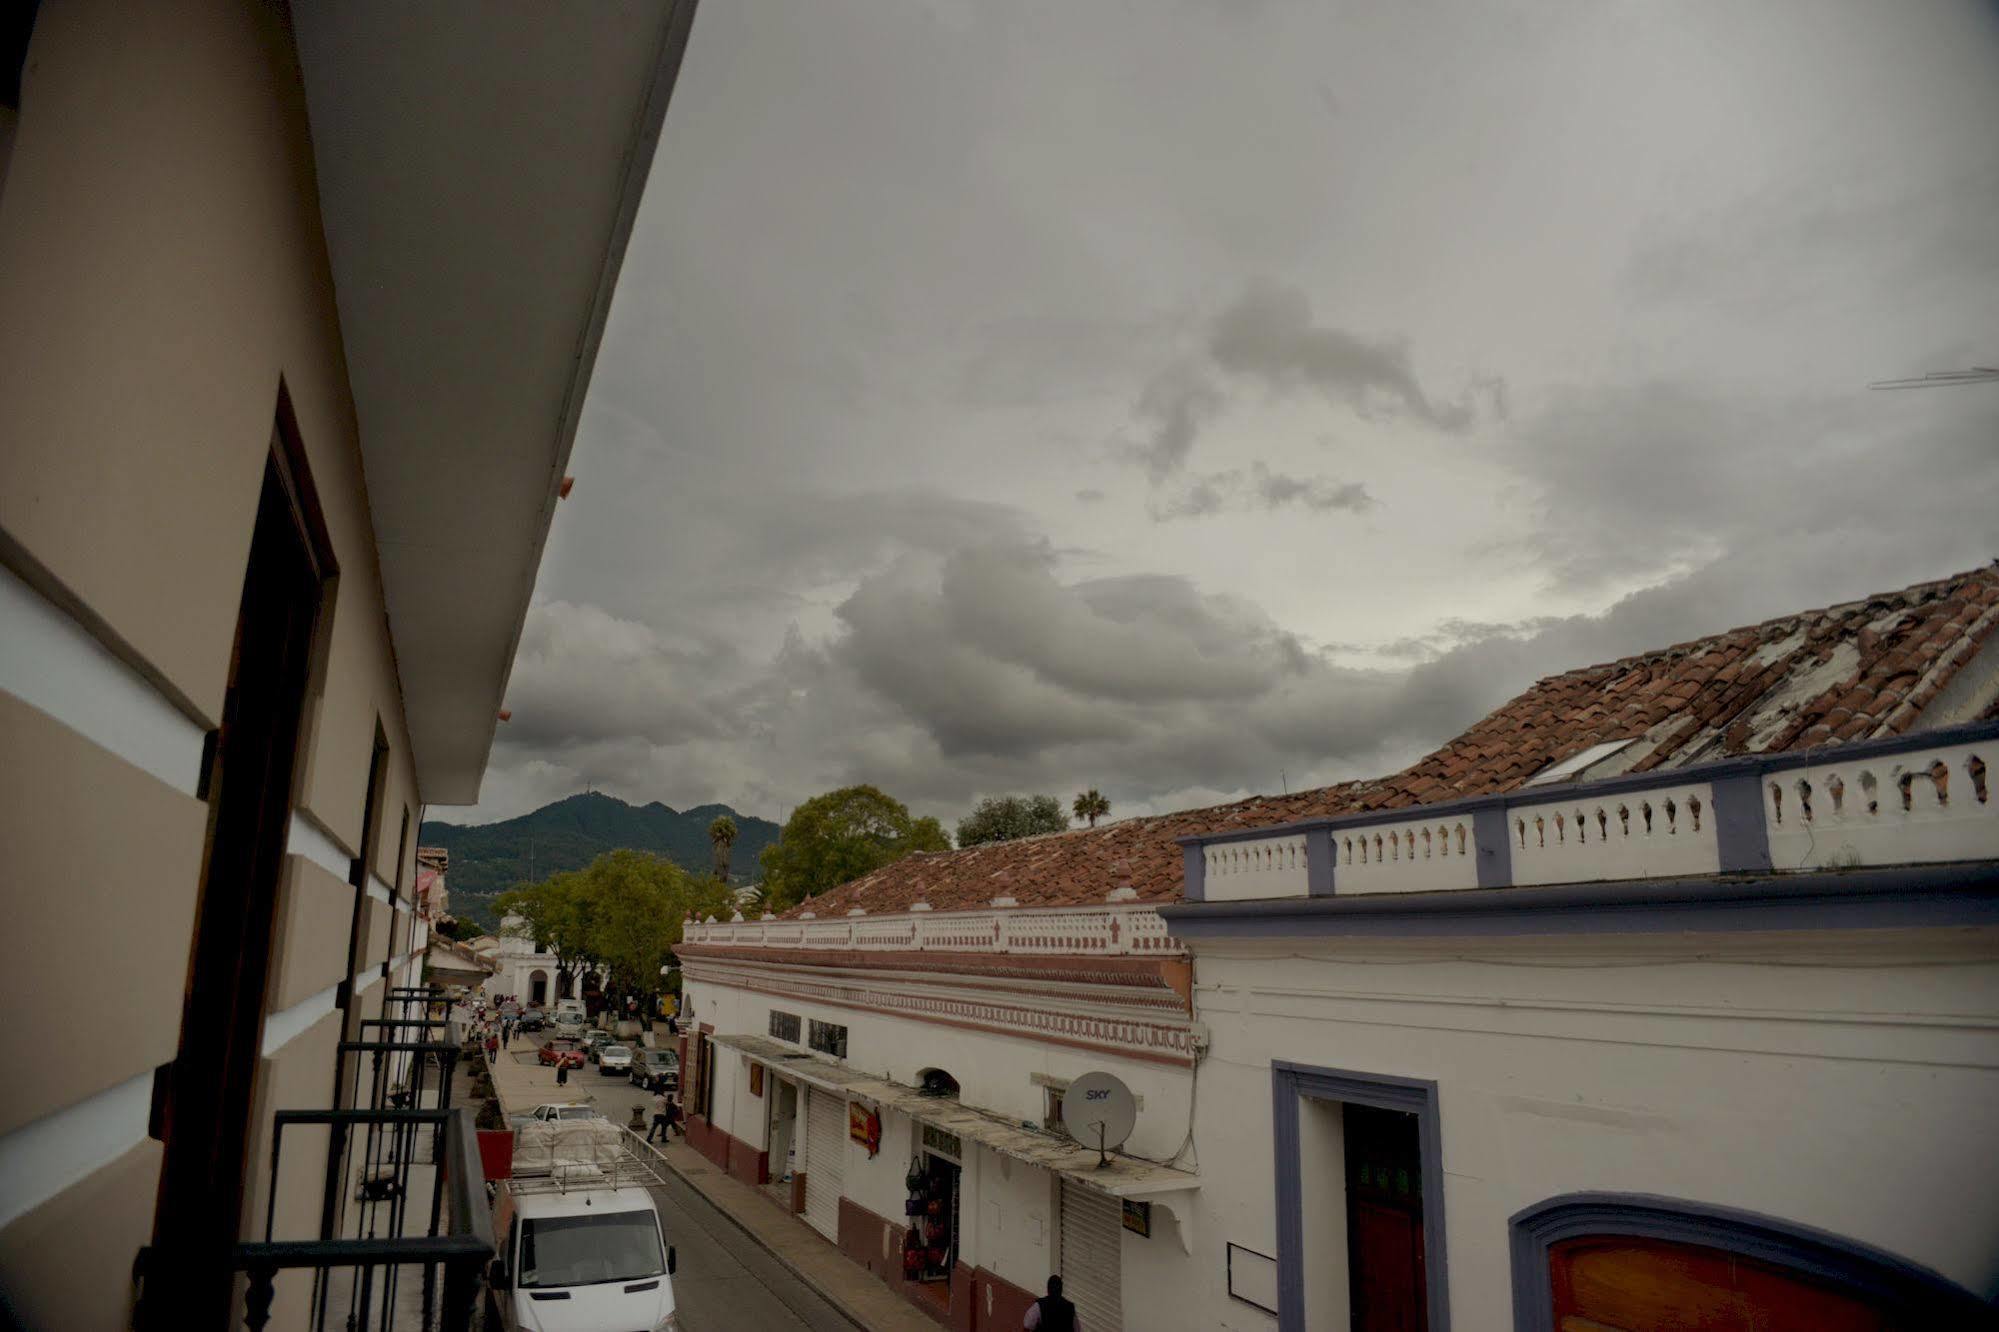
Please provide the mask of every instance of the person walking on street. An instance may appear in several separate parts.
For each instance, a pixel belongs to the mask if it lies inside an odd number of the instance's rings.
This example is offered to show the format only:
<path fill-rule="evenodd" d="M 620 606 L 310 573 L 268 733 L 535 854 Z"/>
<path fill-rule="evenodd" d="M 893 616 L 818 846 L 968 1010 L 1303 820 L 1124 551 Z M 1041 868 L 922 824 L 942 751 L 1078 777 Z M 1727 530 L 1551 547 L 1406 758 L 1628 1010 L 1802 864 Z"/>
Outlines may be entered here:
<path fill-rule="evenodd" d="M 568 1062 L 566 1057 L 558 1057 L 556 1080 L 558 1086 L 566 1086 L 568 1079 Z"/>
<path fill-rule="evenodd" d="M 646 1136 L 646 1143 L 652 1143 L 654 1131 L 670 1142 L 671 1135 L 671 1121 L 669 1117 L 670 1100 L 662 1089 L 652 1097 L 653 1109 L 651 1123 Z"/>
<path fill-rule="evenodd" d="M 681 1123 L 682 1109 L 678 1097 L 667 1098 L 665 1114 L 669 1138 L 672 1132 L 678 1132 L 683 1139 L 686 1135 L 684 1127 Z"/>
<path fill-rule="evenodd" d="M 1022 1321 L 1023 1332 L 1078 1332 L 1081 1326 L 1074 1305 L 1061 1296 L 1063 1282 L 1060 1276 L 1050 1276 L 1047 1285 L 1047 1294 L 1028 1308 Z"/>
<path fill-rule="evenodd" d="M 499 1038 L 489 1030 L 485 1040 L 485 1049 L 489 1061 L 496 1058 L 499 1048 Z"/>

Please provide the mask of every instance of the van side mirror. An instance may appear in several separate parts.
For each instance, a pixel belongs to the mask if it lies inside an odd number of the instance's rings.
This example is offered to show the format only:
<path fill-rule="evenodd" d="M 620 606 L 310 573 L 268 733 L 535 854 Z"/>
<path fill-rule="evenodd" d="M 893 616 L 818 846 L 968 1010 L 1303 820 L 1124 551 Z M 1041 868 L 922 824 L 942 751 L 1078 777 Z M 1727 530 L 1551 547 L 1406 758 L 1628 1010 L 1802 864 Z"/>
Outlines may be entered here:
<path fill-rule="evenodd" d="M 505 1259 L 495 1259 L 490 1263 L 489 1274 L 489 1285 L 496 1290 L 506 1290 L 510 1284 Z"/>
<path fill-rule="evenodd" d="M 676 1273 L 677 1267 L 677 1256 L 674 1246 L 669 1246 L 667 1252 L 667 1259 L 666 1263 L 667 1271 L 670 1276 Z"/>

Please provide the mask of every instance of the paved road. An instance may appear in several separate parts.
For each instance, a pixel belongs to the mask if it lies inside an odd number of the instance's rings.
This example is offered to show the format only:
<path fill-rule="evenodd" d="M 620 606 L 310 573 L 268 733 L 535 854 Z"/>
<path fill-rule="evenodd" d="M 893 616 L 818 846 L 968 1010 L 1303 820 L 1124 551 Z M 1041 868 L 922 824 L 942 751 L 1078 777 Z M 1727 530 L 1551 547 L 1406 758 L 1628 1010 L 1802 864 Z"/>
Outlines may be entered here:
<path fill-rule="evenodd" d="M 668 1173 L 664 1183 L 652 1187 L 669 1242 L 676 1249 L 677 1265 L 674 1288 L 683 1327 L 689 1332 L 734 1332 L 738 1329 L 810 1329 L 814 1332 L 853 1332 L 854 1325 L 684 1181 Z M 571 1074 L 562 1099 L 594 1102 L 606 1117 L 623 1126 L 635 1105 L 650 1109 L 650 1098 L 625 1078 L 604 1076 L 589 1064 Z M 534 1062 L 534 1046 L 517 1043 L 506 1054 L 525 1064 Z M 684 1144 L 677 1143 L 671 1150 L 692 1153 Z"/>

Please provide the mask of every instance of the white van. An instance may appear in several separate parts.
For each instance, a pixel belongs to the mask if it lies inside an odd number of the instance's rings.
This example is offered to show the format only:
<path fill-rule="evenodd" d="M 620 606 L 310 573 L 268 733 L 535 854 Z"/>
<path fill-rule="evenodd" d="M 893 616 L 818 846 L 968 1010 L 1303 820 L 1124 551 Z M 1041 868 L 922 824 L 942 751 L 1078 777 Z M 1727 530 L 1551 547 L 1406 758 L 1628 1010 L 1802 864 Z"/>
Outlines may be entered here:
<path fill-rule="evenodd" d="M 506 1328 L 521 1332 L 676 1332 L 679 1327 L 672 1283 L 677 1261 L 673 1248 L 665 1243 L 659 1215 L 647 1189 L 634 1184 L 622 1184 L 590 1166 L 560 1166 L 547 1178 L 510 1180 L 498 1196 L 495 1221 L 501 1256 L 494 1261 L 490 1277 Z"/>
<path fill-rule="evenodd" d="M 552 1032 L 555 1036 L 573 1039 L 580 1038 L 588 1024 L 587 1010 L 580 1000 L 562 1000 L 557 1003 L 551 1013 Z"/>

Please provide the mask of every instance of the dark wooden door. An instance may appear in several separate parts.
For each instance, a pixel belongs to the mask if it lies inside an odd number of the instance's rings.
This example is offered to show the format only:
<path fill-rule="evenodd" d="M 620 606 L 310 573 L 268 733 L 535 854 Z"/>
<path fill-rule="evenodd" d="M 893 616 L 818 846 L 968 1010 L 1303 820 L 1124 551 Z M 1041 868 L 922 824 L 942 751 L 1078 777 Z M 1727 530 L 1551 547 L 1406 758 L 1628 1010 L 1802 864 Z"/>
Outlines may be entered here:
<path fill-rule="evenodd" d="M 250 550 L 222 719 L 208 780 L 210 832 L 183 1011 L 180 1044 L 167 1087 L 160 1133 L 165 1146 L 154 1244 L 148 1258 L 139 1321 L 143 1327 L 220 1327 L 226 1321 L 232 1289 L 231 1252 L 239 1232 L 277 889 L 288 836 L 297 744 L 323 580 L 288 473 L 275 451 L 266 469 Z"/>
<path fill-rule="evenodd" d="M 1427 1300 L 1422 1203 L 1422 1179 L 1416 1115 L 1349 1104 L 1343 1111 L 1346 1169 L 1351 1326 L 1354 1332 L 1427 1332 Z"/>
<path fill-rule="evenodd" d="M 1717 1249 L 1641 1238 L 1589 1237 L 1560 1242 L 1549 1250 L 1555 1326 L 1561 1332 L 1890 1332 L 1903 1327 L 1870 1303 L 1795 1272 Z"/>

